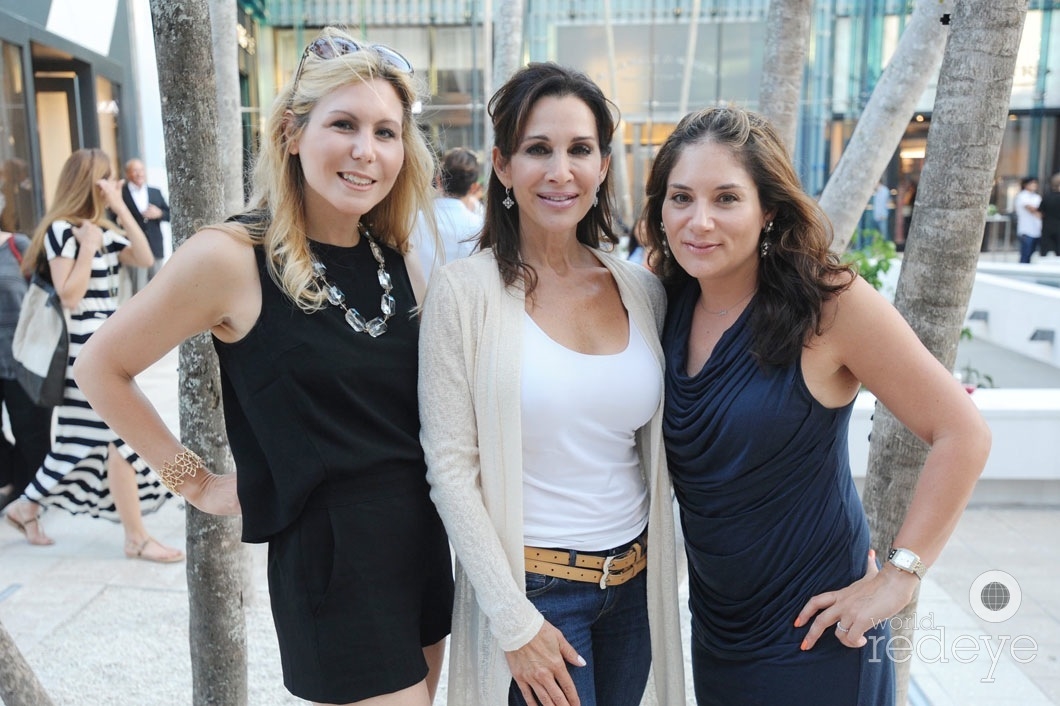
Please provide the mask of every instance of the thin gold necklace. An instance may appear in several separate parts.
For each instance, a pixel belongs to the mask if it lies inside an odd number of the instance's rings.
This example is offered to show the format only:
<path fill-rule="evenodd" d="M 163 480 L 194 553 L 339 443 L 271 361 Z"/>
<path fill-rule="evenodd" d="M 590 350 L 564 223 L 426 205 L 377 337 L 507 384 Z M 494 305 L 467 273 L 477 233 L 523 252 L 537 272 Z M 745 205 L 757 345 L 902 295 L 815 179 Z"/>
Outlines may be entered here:
<path fill-rule="evenodd" d="M 727 315 L 732 310 L 752 297 L 756 293 L 757 289 L 755 288 L 736 302 L 725 308 L 718 311 L 714 311 L 707 308 L 703 302 L 702 294 L 697 302 L 702 310 L 711 315 L 721 317 Z"/>

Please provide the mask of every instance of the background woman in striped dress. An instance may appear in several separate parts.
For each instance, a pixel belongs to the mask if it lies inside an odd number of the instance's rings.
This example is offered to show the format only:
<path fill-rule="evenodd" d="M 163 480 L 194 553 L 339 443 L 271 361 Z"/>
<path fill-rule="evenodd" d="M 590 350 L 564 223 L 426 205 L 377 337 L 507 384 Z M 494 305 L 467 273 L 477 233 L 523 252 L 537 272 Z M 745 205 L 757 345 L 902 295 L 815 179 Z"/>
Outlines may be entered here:
<path fill-rule="evenodd" d="M 51 450 L 22 497 L 7 509 L 6 521 L 24 534 L 31 545 L 53 544 L 39 523 L 40 506 L 60 507 L 74 514 L 84 513 L 121 522 L 125 535 L 125 552 L 128 557 L 164 562 L 180 561 L 184 554 L 151 538 L 143 525 L 142 512 L 156 510 L 169 495 L 141 458 L 109 429 L 88 404 L 69 371 L 82 346 L 117 308 L 120 265 L 148 267 L 154 262 L 148 241 L 121 198 L 121 183 L 112 177 L 110 158 L 98 148 L 74 151 L 62 168 L 53 203 L 35 232 L 23 266 L 27 272 L 36 271 L 54 284 L 68 316 L 70 347 L 64 401 L 56 410 L 56 435 Z M 106 216 L 108 206 L 125 229 L 124 234 Z"/>

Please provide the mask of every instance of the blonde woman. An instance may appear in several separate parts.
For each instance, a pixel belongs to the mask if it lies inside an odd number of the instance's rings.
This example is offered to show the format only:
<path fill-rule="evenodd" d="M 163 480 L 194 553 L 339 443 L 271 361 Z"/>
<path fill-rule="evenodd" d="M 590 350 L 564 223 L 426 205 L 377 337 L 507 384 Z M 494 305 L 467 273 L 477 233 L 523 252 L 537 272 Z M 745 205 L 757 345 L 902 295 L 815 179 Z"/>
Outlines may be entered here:
<path fill-rule="evenodd" d="M 121 266 L 149 267 L 154 260 L 147 239 L 121 199 L 121 183 L 112 176 L 110 157 L 98 149 L 81 149 L 69 156 L 60 173 L 54 202 L 35 232 L 22 263 L 25 273 L 36 272 L 54 285 L 68 316 L 71 364 L 79 355 L 82 346 L 117 308 Z M 143 460 L 102 422 L 73 379 L 69 366 L 63 403 L 56 408 L 56 432 L 53 446 L 22 497 L 7 508 L 6 521 L 23 533 L 32 545 L 51 545 L 54 541 L 45 533 L 39 521 L 40 507 L 58 507 L 71 512 L 121 521 L 125 536 L 124 551 L 128 557 L 168 563 L 183 560 L 183 553 L 152 538 L 143 525 L 142 512 L 156 510 L 169 496 Z M 108 207 L 126 229 L 122 232 L 105 216 Z"/>
<path fill-rule="evenodd" d="M 78 366 L 77 376 L 104 416 L 159 470 L 166 484 L 204 512 L 242 515 L 244 541 L 269 543 L 268 577 L 285 685 L 296 696 L 316 703 L 426 706 L 432 701 L 450 622 L 452 579 L 447 537 L 428 494 L 416 406 L 418 324 L 413 279 L 403 259 L 415 213 L 430 206 L 432 157 L 413 119 L 412 107 L 418 97 L 409 61 L 387 46 L 361 44 L 340 30 L 328 28 L 307 46 L 292 82 L 281 91 L 273 107 L 256 169 L 251 208 L 227 223 L 206 228 L 182 244 L 149 286 L 101 331 Z M 226 427 L 238 473 L 216 476 L 173 436 L 135 386 L 133 377 L 185 338 L 209 330 L 220 360 Z M 134 336 L 143 346 L 123 345 Z"/>

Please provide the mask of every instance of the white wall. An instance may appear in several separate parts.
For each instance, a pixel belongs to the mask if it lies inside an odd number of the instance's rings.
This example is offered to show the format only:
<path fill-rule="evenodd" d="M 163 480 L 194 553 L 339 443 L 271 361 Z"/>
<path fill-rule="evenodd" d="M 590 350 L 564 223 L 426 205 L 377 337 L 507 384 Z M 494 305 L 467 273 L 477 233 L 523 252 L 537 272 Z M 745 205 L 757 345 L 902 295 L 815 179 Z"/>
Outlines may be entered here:
<path fill-rule="evenodd" d="M 1060 264 L 1047 259 L 1044 264 L 981 264 L 968 307 L 969 318 L 979 311 L 986 316 L 986 321 L 970 319 L 966 322 L 975 337 L 1060 368 L 1060 288 L 1037 283 L 1035 279 L 1060 283 Z M 1054 332 L 1057 338 L 1054 342 L 1030 340 L 1037 330 Z"/>
<path fill-rule="evenodd" d="M 992 436 L 992 449 L 973 498 L 974 503 L 1060 504 L 1060 389 L 977 389 L 972 394 L 972 398 L 989 425 Z M 875 397 L 864 391 L 857 398 L 850 425 L 849 438 L 852 474 L 861 486 L 866 474 Z"/>

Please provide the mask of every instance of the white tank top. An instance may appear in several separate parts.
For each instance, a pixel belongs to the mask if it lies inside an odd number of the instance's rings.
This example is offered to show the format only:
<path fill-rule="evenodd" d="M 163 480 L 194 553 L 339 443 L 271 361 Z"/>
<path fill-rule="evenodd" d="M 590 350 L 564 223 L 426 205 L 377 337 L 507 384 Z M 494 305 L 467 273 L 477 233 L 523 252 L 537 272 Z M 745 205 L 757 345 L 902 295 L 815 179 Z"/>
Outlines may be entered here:
<path fill-rule="evenodd" d="M 524 544 L 531 546 L 572 549 L 582 551 L 601 551 L 617 547 L 638 537 L 648 522 L 648 496 L 634 441 L 635 431 L 649 422 L 661 401 L 663 380 L 660 367 L 643 336 L 631 320 L 627 348 L 618 354 L 592 355 L 573 351 L 552 340 L 526 313 L 524 323 L 521 389 L 523 480 Z"/>

